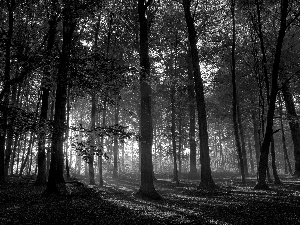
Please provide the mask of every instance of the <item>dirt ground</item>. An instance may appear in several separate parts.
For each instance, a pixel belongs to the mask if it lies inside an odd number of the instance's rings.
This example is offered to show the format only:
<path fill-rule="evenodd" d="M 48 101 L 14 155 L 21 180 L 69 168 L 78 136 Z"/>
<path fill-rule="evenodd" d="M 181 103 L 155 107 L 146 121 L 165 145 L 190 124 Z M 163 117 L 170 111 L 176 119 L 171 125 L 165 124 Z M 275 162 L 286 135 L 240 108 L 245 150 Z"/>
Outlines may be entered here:
<path fill-rule="evenodd" d="M 183 178 L 178 186 L 170 179 L 159 177 L 155 183 L 156 188 L 163 198 L 162 200 L 147 200 L 134 196 L 140 186 L 135 176 L 123 175 L 116 180 L 106 176 L 104 187 L 89 186 L 83 177 L 78 178 L 84 185 L 76 182 L 66 184 L 66 191 L 60 195 L 46 196 L 42 194 L 46 186 L 39 187 L 34 185 L 34 177 L 19 178 L 11 177 L 6 185 L 0 187 L 0 224 L 121 224 L 214 224 L 218 225 L 237 224 L 271 224 L 300 224 L 300 181 L 292 178 L 282 178 L 283 184 L 275 186 L 270 184 L 271 191 L 254 191 L 255 179 L 247 179 L 247 185 L 242 185 L 239 180 L 231 177 L 215 177 L 214 179 L 219 188 L 215 190 L 197 190 L 198 180 L 191 181 Z"/>

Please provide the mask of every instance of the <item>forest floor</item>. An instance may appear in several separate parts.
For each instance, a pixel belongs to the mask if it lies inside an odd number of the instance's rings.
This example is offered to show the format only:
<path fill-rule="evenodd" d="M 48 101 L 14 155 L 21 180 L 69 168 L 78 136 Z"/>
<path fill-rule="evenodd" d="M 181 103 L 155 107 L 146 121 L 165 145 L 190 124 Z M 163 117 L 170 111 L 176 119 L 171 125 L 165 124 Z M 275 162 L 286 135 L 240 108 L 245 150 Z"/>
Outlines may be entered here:
<path fill-rule="evenodd" d="M 236 178 L 219 176 L 214 179 L 219 188 L 215 190 L 197 190 L 198 180 L 191 181 L 183 178 L 178 186 L 170 179 L 159 177 L 154 186 L 164 199 L 161 200 L 145 200 L 134 195 L 140 186 L 136 177 L 128 175 L 115 180 L 108 176 L 105 180 L 104 187 L 91 186 L 78 183 L 68 183 L 65 193 L 58 196 L 54 195 L 46 196 L 42 194 L 46 187 L 35 186 L 33 177 L 10 177 L 7 184 L 0 187 L 0 224 L 78 224 L 82 225 L 87 224 L 202 224 L 226 225 L 231 224 L 267 224 L 271 225 L 278 224 L 300 224 L 300 181 L 292 178 L 282 178 L 283 184 L 275 186 L 271 183 L 269 191 L 252 190 L 255 184 L 255 178 L 247 179 L 247 185 L 242 185 Z M 85 177 L 79 177 L 80 181 L 86 183 Z"/>

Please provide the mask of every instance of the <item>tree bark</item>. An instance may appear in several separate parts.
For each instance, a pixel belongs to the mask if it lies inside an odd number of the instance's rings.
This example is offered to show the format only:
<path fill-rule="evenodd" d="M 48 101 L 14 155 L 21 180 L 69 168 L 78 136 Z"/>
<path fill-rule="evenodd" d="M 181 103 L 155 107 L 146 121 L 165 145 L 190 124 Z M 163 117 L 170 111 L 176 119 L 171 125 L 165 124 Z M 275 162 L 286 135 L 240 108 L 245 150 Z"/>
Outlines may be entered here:
<path fill-rule="evenodd" d="M 38 144 L 38 172 L 37 178 L 35 184 L 38 185 L 42 185 L 46 183 L 46 153 L 45 149 L 46 141 L 46 124 L 48 111 L 49 99 L 49 87 L 46 80 L 47 78 L 51 77 L 51 72 L 48 70 L 44 70 L 44 74 L 42 86 L 42 103 L 39 121 L 39 125 Z M 52 50 L 54 45 L 56 32 L 57 22 L 58 24 L 56 11 L 54 8 L 48 22 L 49 24 L 48 39 L 46 56 L 48 65 L 51 65 L 51 60 Z"/>
<path fill-rule="evenodd" d="M 281 51 L 287 27 L 286 21 L 287 19 L 289 1 L 281 1 L 281 15 L 280 28 L 277 39 L 275 56 L 273 64 L 272 73 L 272 83 L 270 96 L 270 100 L 268 108 L 267 117 L 267 123 L 264 137 L 263 142 L 261 148 L 261 152 L 259 166 L 258 178 L 258 182 L 255 187 L 255 189 L 269 189 L 269 188 L 265 180 L 266 178 L 266 172 L 268 164 L 268 160 L 269 148 L 271 140 L 273 133 L 273 120 L 275 108 L 276 98 L 278 90 L 278 79 L 279 69 L 281 58 Z"/>
<path fill-rule="evenodd" d="M 199 59 L 197 45 L 197 36 L 193 18 L 191 14 L 190 8 L 191 4 L 190 0 L 183 0 L 183 4 L 185 15 L 186 22 L 188 30 L 188 37 L 190 45 L 192 59 L 195 88 L 198 116 L 199 131 L 200 147 L 200 152 L 201 174 L 201 180 L 198 188 L 215 188 L 215 184 L 212 178 L 211 173 L 209 150 L 208 138 L 206 110 L 204 94 L 204 88 L 200 70 Z"/>
<path fill-rule="evenodd" d="M 68 73 L 67 74 L 70 58 L 71 46 L 73 33 L 75 29 L 76 23 L 76 17 L 75 19 L 76 11 L 76 3 L 69 0 L 64 0 L 63 19 L 63 41 L 57 77 L 57 83 L 55 107 L 54 123 L 52 136 L 51 157 L 51 161 L 49 174 L 46 192 L 48 194 L 54 193 L 58 193 L 58 190 L 56 186 L 57 183 L 64 183 L 63 170 L 63 147 L 65 128 L 67 95 Z"/>
<path fill-rule="evenodd" d="M 196 117 L 195 96 L 193 76 L 193 66 L 190 52 L 189 52 L 186 57 L 188 73 L 189 84 L 188 85 L 189 108 L 189 135 L 190 155 L 190 166 L 189 177 L 193 179 L 198 178 L 198 175 L 196 165 L 196 146 L 195 137 Z"/>
<path fill-rule="evenodd" d="M 149 45 L 148 41 L 150 24 L 146 16 L 147 9 L 151 4 L 153 0 L 148 0 L 147 2 L 144 0 L 138 0 L 138 10 L 140 29 L 139 27 L 140 41 L 140 47 L 139 51 L 140 59 L 140 86 L 141 104 L 140 127 L 140 136 L 141 158 L 141 182 L 140 187 L 137 193 L 138 196 L 145 197 L 153 199 L 161 199 L 161 197 L 155 189 L 153 182 L 152 150 L 153 132 L 152 122 L 151 107 L 151 90 L 149 50 Z"/>

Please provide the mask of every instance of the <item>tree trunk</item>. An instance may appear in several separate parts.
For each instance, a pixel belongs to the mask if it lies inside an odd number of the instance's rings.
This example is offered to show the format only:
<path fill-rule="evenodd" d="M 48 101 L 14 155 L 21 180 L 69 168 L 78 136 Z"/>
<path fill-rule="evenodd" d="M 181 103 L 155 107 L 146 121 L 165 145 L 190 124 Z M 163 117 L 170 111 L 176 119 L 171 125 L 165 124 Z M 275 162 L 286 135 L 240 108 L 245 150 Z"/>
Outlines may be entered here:
<path fill-rule="evenodd" d="M 17 156 L 17 163 L 16 174 L 18 174 L 19 168 L 20 157 L 21 149 L 22 149 L 21 146 L 21 140 L 20 142 Z M 26 132 L 22 137 L 23 137 L 23 144 L 24 144 L 22 157 L 21 162 L 22 165 L 22 161 L 23 163 L 25 153 L 27 140 L 26 136 Z M 21 137 L 20 140 L 22 139 Z"/>
<path fill-rule="evenodd" d="M 8 29 L 6 37 L 5 56 L 4 82 L 4 86 L 5 86 L 9 85 L 10 77 L 11 63 L 11 50 L 13 31 L 13 25 L 14 16 L 13 12 L 15 7 L 15 0 L 8 0 L 7 2 L 8 14 Z M 2 116 L 2 120 L 0 136 L 0 184 L 5 183 L 5 146 L 7 127 L 8 112 L 9 100 L 10 90 L 9 86 L 8 86 L 7 90 L 4 95 L 4 100 L 2 105 L 3 107 L 3 112 L 1 112 Z M 1 99 L 0 99 L 1 102 L 3 100 Z"/>
<path fill-rule="evenodd" d="M 118 178 L 118 138 L 115 134 L 114 139 L 114 144 L 113 148 L 114 160 L 113 177 L 114 179 Z M 118 96 L 117 94 L 115 104 L 116 102 L 115 111 L 115 125 L 119 125 L 119 94 Z"/>
<path fill-rule="evenodd" d="M 252 149 L 251 145 L 250 138 L 248 138 L 248 147 L 250 156 L 250 160 L 251 174 L 252 174 L 256 173 L 254 171 L 254 167 L 253 156 Z"/>
<path fill-rule="evenodd" d="M 212 178 L 211 173 L 210 162 L 209 149 L 208 138 L 207 123 L 206 108 L 205 103 L 203 82 L 201 77 L 198 52 L 197 47 L 197 36 L 193 19 L 190 9 L 191 4 L 190 0 L 183 0 L 183 4 L 188 31 L 188 35 L 190 46 L 192 58 L 193 70 L 195 86 L 198 116 L 199 131 L 200 147 L 200 152 L 201 174 L 201 180 L 198 188 L 215 188 L 215 184 Z"/>
<path fill-rule="evenodd" d="M 241 117 L 241 112 L 239 102 L 237 99 L 237 114 L 238 126 L 239 134 L 241 142 L 241 148 L 242 152 L 243 164 L 244 169 L 245 177 L 249 176 L 249 174 L 247 158 L 246 146 L 245 141 L 244 130 Z"/>
<path fill-rule="evenodd" d="M 218 126 L 218 132 L 219 142 L 220 158 L 221 163 L 220 161 L 220 164 L 223 171 L 224 168 L 224 158 L 223 149 L 222 142 L 223 136 L 221 128 L 221 124 L 219 121 Z"/>
<path fill-rule="evenodd" d="M 232 84 L 233 92 L 232 97 L 233 95 L 232 102 L 232 113 L 233 119 L 234 133 L 236 144 L 236 146 L 238 157 L 239 166 L 242 179 L 242 183 L 245 183 L 245 172 L 244 163 L 241 145 L 240 140 L 238 122 L 238 106 L 237 97 L 236 76 L 235 55 L 235 47 L 236 35 L 235 28 L 236 30 L 235 23 L 235 0 L 231 0 L 231 9 L 233 25 L 232 24 L 233 32 L 232 30 L 233 35 L 232 42 L 232 63 L 231 67 L 232 77 Z"/>
<path fill-rule="evenodd" d="M 125 173 L 125 144 L 123 141 L 122 146 L 122 166 L 121 169 L 122 167 L 121 171 L 124 175 Z"/>
<path fill-rule="evenodd" d="M 20 136 L 18 133 L 15 137 L 13 148 L 12 155 L 10 163 L 10 174 L 13 175 L 14 173 L 14 167 L 15 159 L 16 155 L 17 147 L 19 148 L 20 140 Z"/>
<path fill-rule="evenodd" d="M 49 99 L 49 89 L 47 79 L 51 78 L 51 71 L 44 69 L 44 76 L 42 82 L 42 103 L 39 121 L 38 145 L 38 154 L 37 158 L 38 164 L 38 173 L 37 178 L 35 184 L 38 185 L 42 185 L 46 183 L 46 154 L 45 150 L 46 138 L 46 129 L 47 125 L 46 124 L 48 111 Z M 48 22 L 49 24 L 48 38 L 47 49 L 47 64 L 50 65 L 52 64 L 52 58 L 51 60 L 52 50 L 54 45 L 56 33 L 56 29 L 58 21 L 57 20 L 57 16 L 54 3 L 53 4 L 53 10 L 50 17 Z"/>
<path fill-rule="evenodd" d="M 276 98 L 278 90 L 278 77 L 280 65 L 281 57 L 281 51 L 286 30 L 287 26 L 286 21 L 288 13 L 288 9 L 289 1 L 281 1 L 281 17 L 280 28 L 277 40 L 275 56 L 273 65 L 272 74 L 272 84 L 270 98 L 267 115 L 267 123 L 263 142 L 261 148 L 261 152 L 259 166 L 258 178 L 258 182 L 255 187 L 255 189 L 269 189 L 269 188 L 265 181 L 266 177 L 266 172 L 268 164 L 268 160 L 269 148 L 271 140 L 273 133 L 273 120 L 275 108 Z"/>
<path fill-rule="evenodd" d="M 293 96 L 290 91 L 289 84 L 288 80 L 282 87 L 282 91 L 285 104 L 287 112 L 290 130 L 294 147 L 294 148 L 295 170 L 294 175 L 300 177 L 300 133 L 299 118 L 296 112 L 295 104 L 294 103 Z"/>
<path fill-rule="evenodd" d="M 99 186 L 102 187 L 103 185 L 103 168 L 102 170 L 103 164 L 102 166 L 103 160 L 102 162 L 103 158 L 101 153 L 98 158 L 99 174 Z M 104 105 L 103 112 L 102 125 L 103 129 L 106 125 L 106 111 L 107 101 L 107 97 L 105 97 L 103 105 Z M 101 143 L 102 153 L 104 153 L 104 138 L 105 137 L 101 136 Z"/>
<path fill-rule="evenodd" d="M 290 175 L 294 174 L 292 172 L 291 164 L 288 156 L 288 152 L 286 144 L 285 133 L 285 129 L 283 123 L 283 118 L 282 103 L 281 96 L 279 96 L 279 102 L 280 118 L 280 123 L 281 131 L 282 137 L 281 135 L 282 141 L 282 143 L 284 155 L 285 168 L 285 172 L 287 175 L 287 170 L 288 170 Z"/>
<path fill-rule="evenodd" d="M 274 184 L 281 184 L 280 178 L 279 178 L 277 170 L 276 162 L 275 149 L 275 144 L 274 139 L 272 136 L 271 145 L 271 152 L 272 164 L 272 168 L 274 179 Z"/>
<path fill-rule="evenodd" d="M 193 66 L 192 62 L 191 55 L 189 52 L 186 57 L 188 72 L 188 77 L 189 81 L 188 88 L 189 108 L 189 135 L 190 155 L 190 166 L 189 177 L 193 179 L 198 177 L 196 165 L 196 147 L 195 136 L 196 118 L 195 120 L 196 115 L 195 100 L 195 96 L 193 76 Z"/>
<path fill-rule="evenodd" d="M 178 173 L 179 175 L 177 176 L 180 176 L 182 172 L 182 160 L 181 156 L 182 152 L 182 115 L 181 113 L 183 112 L 180 112 L 179 119 L 179 123 L 178 128 L 179 132 L 178 143 L 178 167 L 179 165 Z"/>
<path fill-rule="evenodd" d="M 34 139 L 35 139 L 34 137 L 33 130 L 31 133 L 29 142 L 26 155 L 24 160 L 22 160 L 22 163 L 20 169 L 19 176 L 22 176 L 23 172 L 24 169 L 28 160 L 30 153 L 32 145 L 33 147 Z M 24 157 L 25 153 L 25 151 L 23 155 Z M 24 150 L 26 147 L 25 145 L 25 147 Z"/>
<path fill-rule="evenodd" d="M 71 109 L 70 102 L 70 86 L 68 86 L 67 91 L 67 118 L 66 122 L 67 126 L 65 137 L 65 154 L 66 160 L 65 158 L 66 168 L 66 177 L 69 178 L 70 178 L 70 169 L 68 157 L 69 141 L 68 143 L 69 135 L 69 130 L 70 114 L 70 107 Z"/>
<path fill-rule="evenodd" d="M 55 107 L 55 111 L 53 131 L 52 137 L 51 156 L 51 161 L 49 175 L 46 192 L 47 194 L 54 193 L 59 192 L 55 184 L 64 182 L 63 171 L 64 165 L 63 150 L 63 146 L 65 129 L 66 109 L 67 95 L 68 67 L 70 59 L 71 46 L 73 33 L 75 29 L 76 23 L 75 15 L 76 15 L 75 9 L 77 3 L 67 0 L 64 1 L 63 16 L 63 37 L 62 52 L 60 56 L 60 61 L 58 69 L 57 79 L 57 83 Z"/>
<path fill-rule="evenodd" d="M 260 154 L 260 145 L 259 138 L 258 133 L 259 135 L 258 126 L 258 122 L 256 118 L 255 112 L 253 109 L 251 112 L 252 121 L 253 125 L 253 129 L 254 145 L 255 149 L 256 157 L 257 173 L 258 171 L 259 162 Z"/>
<path fill-rule="evenodd" d="M 90 135 L 91 140 L 89 158 L 88 164 L 89 166 L 89 177 L 90 185 L 95 185 L 94 170 L 94 157 L 95 143 L 96 133 L 95 135 L 96 121 L 96 95 L 94 91 L 93 91 L 92 95 L 92 99 L 91 118 L 91 137 Z"/>
<path fill-rule="evenodd" d="M 175 118 L 176 120 L 175 116 L 176 112 L 175 111 L 175 86 L 176 85 L 172 84 L 171 91 L 171 128 L 172 141 L 173 163 L 173 181 L 175 181 L 177 185 L 179 183 L 178 174 L 177 163 L 177 159 L 176 142 L 176 136 L 175 131 L 176 133 L 176 129 L 175 124 L 176 126 Z"/>
<path fill-rule="evenodd" d="M 161 199 L 161 197 L 154 188 L 153 179 L 152 152 L 153 130 L 152 124 L 151 105 L 151 97 L 150 72 L 149 50 L 148 35 L 150 24 L 147 19 L 146 15 L 147 9 L 153 0 L 148 0 L 147 2 L 144 0 L 138 0 L 138 9 L 140 29 L 139 28 L 140 38 L 140 49 L 139 53 L 140 57 L 140 93 L 141 99 L 140 132 L 141 166 L 141 183 L 137 195 L 153 199 Z"/>
<path fill-rule="evenodd" d="M 51 144 L 52 134 L 51 134 L 47 144 L 47 150 L 46 157 L 47 155 L 46 164 L 46 179 L 48 182 L 49 173 L 50 169 L 51 157 Z M 50 119 L 51 123 L 53 123 L 54 119 L 54 110 L 55 102 L 55 98 L 53 98 L 51 102 Z M 53 95 L 55 95 L 54 93 Z"/>

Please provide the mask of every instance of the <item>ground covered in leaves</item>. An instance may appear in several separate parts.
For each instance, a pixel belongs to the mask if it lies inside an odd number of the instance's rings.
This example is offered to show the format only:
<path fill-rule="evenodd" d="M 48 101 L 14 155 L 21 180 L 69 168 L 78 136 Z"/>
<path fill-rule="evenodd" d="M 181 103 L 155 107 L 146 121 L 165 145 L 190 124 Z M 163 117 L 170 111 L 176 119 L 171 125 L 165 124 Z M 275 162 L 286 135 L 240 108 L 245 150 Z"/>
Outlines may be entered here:
<path fill-rule="evenodd" d="M 26 178 L 10 177 L 6 186 L 0 186 L 0 224 L 221 224 L 300 224 L 300 180 L 289 178 L 283 178 L 283 184 L 275 186 L 270 184 L 271 190 L 267 191 L 252 190 L 256 179 L 248 179 L 246 186 L 229 177 L 214 177 L 219 188 L 215 190 L 197 190 L 198 181 L 192 181 L 184 179 L 177 185 L 165 177 L 159 177 L 154 186 L 162 196 L 163 200 L 148 200 L 139 198 L 134 195 L 139 187 L 138 181 L 135 176 L 124 175 L 115 180 L 108 176 L 105 180 L 105 186 L 101 188 L 96 186 L 82 185 L 76 182 L 67 184 L 65 192 L 58 196 L 48 196 L 42 195 L 45 187 L 34 186 L 33 177 Z M 80 177 L 81 181 L 85 183 L 84 178 Z"/>

